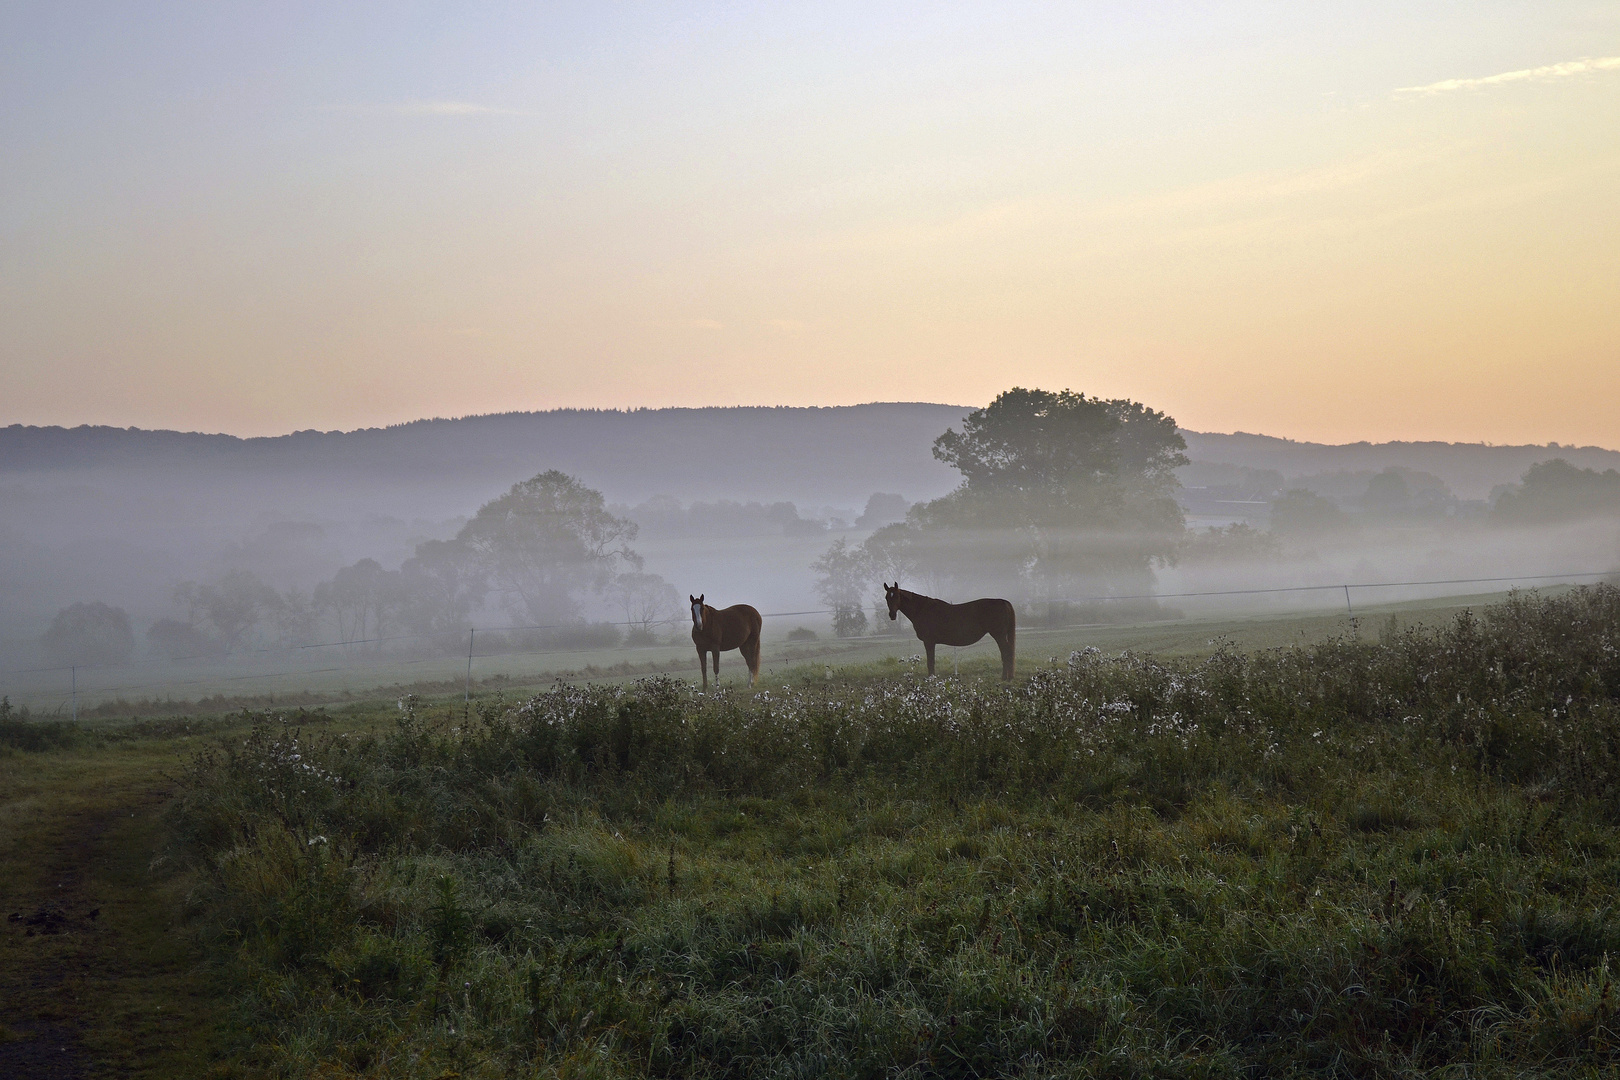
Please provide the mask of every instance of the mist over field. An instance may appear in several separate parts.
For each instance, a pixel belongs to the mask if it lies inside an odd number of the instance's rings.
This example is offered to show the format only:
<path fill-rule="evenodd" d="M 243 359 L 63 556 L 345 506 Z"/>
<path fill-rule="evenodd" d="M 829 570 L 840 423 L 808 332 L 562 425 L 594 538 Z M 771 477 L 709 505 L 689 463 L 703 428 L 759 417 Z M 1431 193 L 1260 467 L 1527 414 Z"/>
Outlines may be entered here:
<path fill-rule="evenodd" d="M 768 614 L 767 641 L 800 627 L 827 638 L 910 633 L 880 610 L 882 580 L 956 601 L 997 594 L 1018 604 L 1021 625 L 1035 627 L 1301 610 L 1353 610 L 1356 605 L 1582 580 L 1620 567 L 1620 452 L 1594 447 L 1413 443 L 1330 445 L 1185 431 L 1143 405 L 1163 442 L 1136 466 L 1114 463 L 1076 483 L 1018 474 L 1008 455 L 1040 458 L 1039 421 L 1007 412 L 972 461 L 953 459 L 947 435 L 1014 403 L 1007 394 L 989 411 L 914 402 L 817 409 L 683 409 L 509 414 L 260 439 L 102 428 L 0 429 L 0 650 L 9 692 L 25 700 L 41 669 L 76 664 L 108 684 L 174 679 L 199 663 L 228 664 L 332 642 L 365 642 L 372 655 L 429 656 L 466 652 L 468 628 L 546 627 L 515 638 L 486 637 L 490 648 L 625 647 L 683 641 L 685 596 L 702 592 L 713 604 L 750 603 Z M 477 525 L 524 481 L 563 477 L 612 535 L 586 572 L 540 588 L 490 570 Z M 485 563 L 457 562 L 482 543 Z M 1476 578 L 1505 581 L 1385 587 Z M 1052 441 L 1093 439 L 1079 428 Z"/>

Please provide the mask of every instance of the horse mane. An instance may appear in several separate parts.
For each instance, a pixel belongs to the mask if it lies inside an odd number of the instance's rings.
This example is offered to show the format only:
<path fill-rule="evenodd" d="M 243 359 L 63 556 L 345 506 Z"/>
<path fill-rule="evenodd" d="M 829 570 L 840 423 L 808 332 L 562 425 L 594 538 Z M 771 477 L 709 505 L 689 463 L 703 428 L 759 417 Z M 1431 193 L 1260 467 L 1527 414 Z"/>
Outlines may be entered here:
<path fill-rule="evenodd" d="M 946 607 L 953 606 L 947 601 L 909 590 L 896 588 L 896 592 L 899 599 L 896 606 L 900 608 L 900 603 L 908 600 L 918 602 L 925 606 L 935 606 Z"/>

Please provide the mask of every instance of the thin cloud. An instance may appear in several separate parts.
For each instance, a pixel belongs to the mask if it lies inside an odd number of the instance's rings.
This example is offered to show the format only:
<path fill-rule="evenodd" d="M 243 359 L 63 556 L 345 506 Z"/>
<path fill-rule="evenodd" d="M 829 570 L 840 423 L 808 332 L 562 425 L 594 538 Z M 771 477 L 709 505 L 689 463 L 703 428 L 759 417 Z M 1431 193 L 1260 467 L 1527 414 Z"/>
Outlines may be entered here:
<path fill-rule="evenodd" d="M 328 106 L 323 111 L 365 115 L 382 115 L 420 117 L 521 116 L 522 111 L 463 101 L 443 100 L 439 101 L 409 102 L 380 105 L 352 106 Z"/>
<path fill-rule="evenodd" d="M 724 329 L 724 324 L 720 321 L 709 318 L 696 318 L 687 321 L 686 326 L 691 329 L 712 330 L 717 330 Z"/>
<path fill-rule="evenodd" d="M 1588 57 L 1551 65 L 1507 72 L 1480 78 L 1450 79 L 1422 86 L 1399 88 L 1393 92 L 1399 95 L 1429 95 L 1529 81 L 1548 81 L 1583 74 L 1620 69 L 1620 57 L 1592 58 Z"/>

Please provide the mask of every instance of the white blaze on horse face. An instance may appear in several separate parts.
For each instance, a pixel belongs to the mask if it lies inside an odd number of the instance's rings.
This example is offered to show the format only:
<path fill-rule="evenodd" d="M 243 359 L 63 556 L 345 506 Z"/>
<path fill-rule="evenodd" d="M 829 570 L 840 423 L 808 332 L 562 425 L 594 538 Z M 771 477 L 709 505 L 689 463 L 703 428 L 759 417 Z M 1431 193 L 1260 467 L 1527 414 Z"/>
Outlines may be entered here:
<path fill-rule="evenodd" d="M 695 627 L 701 628 L 702 624 L 702 613 L 703 601 L 693 601 L 691 606 L 693 622 Z"/>

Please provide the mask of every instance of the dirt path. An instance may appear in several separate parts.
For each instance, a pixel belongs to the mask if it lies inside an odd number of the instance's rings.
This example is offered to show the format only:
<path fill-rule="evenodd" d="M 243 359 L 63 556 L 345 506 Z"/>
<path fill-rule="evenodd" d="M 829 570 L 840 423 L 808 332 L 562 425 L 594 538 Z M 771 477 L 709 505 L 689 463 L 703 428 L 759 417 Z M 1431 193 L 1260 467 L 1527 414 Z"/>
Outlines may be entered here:
<path fill-rule="evenodd" d="M 160 813 L 170 793 L 165 775 L 178 765 L 178 747 L 170 743 L 9 755 L 0 759 L 0 909 L 5 915 L 0 944 L 0 1076 L 19 1080 L 119 1076 L 187 1077 L 208 1075 L 208 1049 L 216 1014 L 194 944 L 176 921 L 180 884 L 152 867 L 161 836 Z"/>

